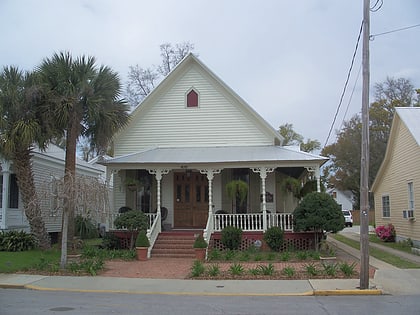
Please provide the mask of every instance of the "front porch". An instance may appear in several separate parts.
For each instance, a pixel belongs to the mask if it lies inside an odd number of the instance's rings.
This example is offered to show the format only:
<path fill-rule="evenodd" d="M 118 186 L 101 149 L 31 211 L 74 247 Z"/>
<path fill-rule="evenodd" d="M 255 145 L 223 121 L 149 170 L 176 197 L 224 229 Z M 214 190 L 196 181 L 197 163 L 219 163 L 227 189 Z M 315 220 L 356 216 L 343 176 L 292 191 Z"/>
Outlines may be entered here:
<path fill-rule="evenodd" d="M 279 213 L 270 213 L 266 212 L 264 213 L 234 214 L 215 214 L 213 213 L 209 215 L 205 230 L 190 230 L 193 234 L 202 233 L 206 241 L 211 248 L 221 248 L 220 236 L 223 229 L 228 226 L 233 226 L 239 228 L 243 231 L 243 243 L 242 248 L 244 249 L 254 244 L 256 240 L 262 241 L 264 232 L 270 227 L 279 226 L 285 233 L 285 248 L 310 249 L 314 246 L 313 239 L 314 241 L 313 233 L 293 233 L 293 216 L 290 212 L 285 214 Z M 149 220 L 149 227 L 147 234 L 151 245 L 148 252 L 148 257 L 151 257 L 154 246 L 160 234 L 170 232 L 162 232 L 160 218 L 161 213 L 147 213 Z M 173 235 L 177 235 L 177 231 L 175 230 Z"/>

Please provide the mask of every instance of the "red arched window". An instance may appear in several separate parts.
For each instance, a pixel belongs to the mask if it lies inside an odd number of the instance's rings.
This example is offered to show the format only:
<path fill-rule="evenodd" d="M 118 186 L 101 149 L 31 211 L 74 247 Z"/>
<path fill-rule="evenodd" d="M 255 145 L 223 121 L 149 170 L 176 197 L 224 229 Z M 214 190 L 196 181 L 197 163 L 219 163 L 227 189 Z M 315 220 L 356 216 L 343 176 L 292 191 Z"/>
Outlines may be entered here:
<path fill-rule="evenodd" d="M 198 93 L 193 90 L 191 90 L 187 95 L 187 107 L 198 107 Z"/>

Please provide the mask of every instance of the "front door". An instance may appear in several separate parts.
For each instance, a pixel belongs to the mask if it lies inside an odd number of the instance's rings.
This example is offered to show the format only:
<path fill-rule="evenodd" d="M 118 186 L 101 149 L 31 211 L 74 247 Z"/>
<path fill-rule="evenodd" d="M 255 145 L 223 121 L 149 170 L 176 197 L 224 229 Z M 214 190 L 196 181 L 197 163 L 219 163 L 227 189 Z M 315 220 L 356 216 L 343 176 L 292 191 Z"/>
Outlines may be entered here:
<path fill-rule="evenodd" d="M 208 210 L 208 183 L 207 176 L 199 173 L 200 172 L 179 172 L 174 174 L 174 194 L 175 192 L 174 201 L 174 228 L 205 228 L 207 222 Z"/>

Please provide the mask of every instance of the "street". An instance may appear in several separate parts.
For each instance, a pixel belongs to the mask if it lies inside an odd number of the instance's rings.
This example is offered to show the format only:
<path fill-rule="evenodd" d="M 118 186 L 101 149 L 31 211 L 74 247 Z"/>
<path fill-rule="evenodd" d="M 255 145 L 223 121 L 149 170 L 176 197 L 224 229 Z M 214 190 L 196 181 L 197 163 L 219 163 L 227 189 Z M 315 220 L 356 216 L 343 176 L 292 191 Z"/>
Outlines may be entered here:
<path fill-rule="evenodd" d="M 94 293 L 49 291 L 38 291 L 22 289 L 0 289 L 0 314 L 7 315 L 66 314 L 70 315 L 91 314 L 169 314 L 177 315 L 198 314 L 309 314 L 313 315 L 324 314 L 420 314 L 420 301 L 419 296 L 391 296 L 387 295 L 377 296 L 289 296 L 224 296 L 174 295 L 149 295 Z"/>

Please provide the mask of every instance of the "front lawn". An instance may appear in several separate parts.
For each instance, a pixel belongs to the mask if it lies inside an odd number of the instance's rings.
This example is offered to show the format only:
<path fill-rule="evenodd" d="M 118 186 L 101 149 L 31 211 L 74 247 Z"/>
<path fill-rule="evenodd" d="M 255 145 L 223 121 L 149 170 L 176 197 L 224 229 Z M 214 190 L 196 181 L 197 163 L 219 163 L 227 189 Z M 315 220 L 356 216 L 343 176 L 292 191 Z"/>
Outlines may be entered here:
<path fill-rule="evenodd" d="M 398 268 L 407 269 L 420 268 L 420 264 L 405 260 L 402 258 L 379 249 L 369 246 L 369 255 L 392 265 Z M 336 234 L 332 235 L 329 235 L 333 238 L 339 241 L 356 249 L 360 250 L 360 243 L 354 240 L 348 238 L 340 234 Z M 388 243 L 381 242 L 381 246 Z"/>
<path fill-rule="evenodd" d="M 52 249 L 47 251 L 35 250 L 12 252 L 0 251 L 0 273 L 7 273 L 26 272 L 42 274 L 61 274 L 84 275 L 96 275 L 99 271 L 103 269 L 104 261 L 113 259 L 134 260 L 136 256 L 135 251 L 125 250 L 112 250 L 102 249 L 97 246 L 97 242 L 93 241 L 93 245 L 86 245 L 76 253 L 74 258 L 68 257 L 66 270 L 60 270 L 60 265 L 61 251 L 58 249 Z"/>
<path fill-rule="evenodd" d="M 0 273 L 10 273 L 22 271 L 35 270 L 42 268 L 45 268 L 45 266 L 50 265 L 54 269 L 58 269 L 60 258 L 60 251 L 52 249 L 48 251 L 35 250 L 16 252 L 6 252 L 4 251 L 0 252 Z"/>

